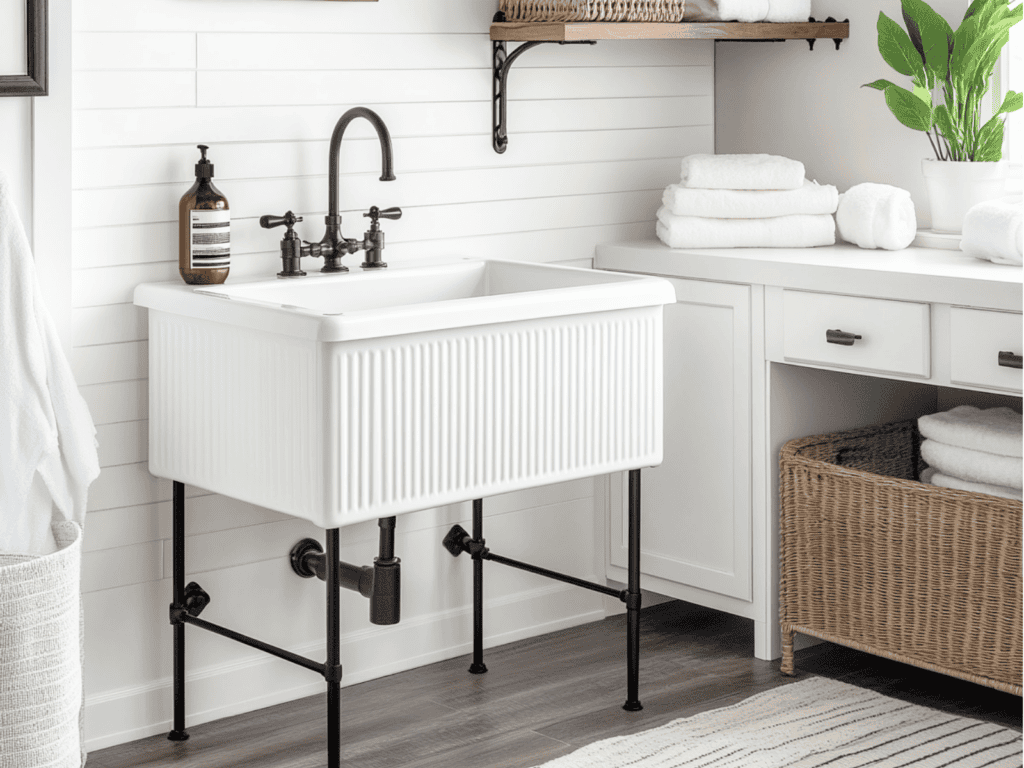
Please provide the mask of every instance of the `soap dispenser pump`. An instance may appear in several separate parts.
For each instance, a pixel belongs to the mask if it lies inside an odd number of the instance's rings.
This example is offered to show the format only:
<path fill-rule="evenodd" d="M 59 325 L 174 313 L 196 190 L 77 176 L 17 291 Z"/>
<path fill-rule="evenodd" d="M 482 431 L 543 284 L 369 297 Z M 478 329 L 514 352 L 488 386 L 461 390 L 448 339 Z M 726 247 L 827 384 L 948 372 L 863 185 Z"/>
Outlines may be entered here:
<path fill-rule="evenodd" d="M 196 181 L 179 202 L 179 271 L 186 284 L 206 285 L 223 283 L 228 276 L 230 264 L 230 214 L 227 198 L 213 185 L 214 165 L 206 156 L 208 145 L 197 145 L 202 157 L 195 165 Z"/>

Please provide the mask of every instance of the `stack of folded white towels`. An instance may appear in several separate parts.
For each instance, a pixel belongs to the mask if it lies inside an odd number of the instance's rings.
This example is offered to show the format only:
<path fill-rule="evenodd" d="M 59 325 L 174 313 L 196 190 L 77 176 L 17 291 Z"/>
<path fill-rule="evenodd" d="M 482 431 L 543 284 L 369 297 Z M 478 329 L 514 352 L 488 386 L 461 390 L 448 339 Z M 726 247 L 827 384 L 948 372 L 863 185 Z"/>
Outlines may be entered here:
<path fill-rule="evenodd" d="M 921 482 L 951 488 L 971 491 L 1018 500 L 1022 500 L 1022 472 L 1022 415 L 1006 407 L 982 409 L 965 405 L 940 413 L 919 417 L 919 431 L 925 439 L 921 446 L 921 456 L 929 466 L 921 475 Z"/>
<path fill-rule="evenodd" d="M 683 158 L 680 183 L 669 185 L 663 196 L 663 206 L 658 210 L 657 235 L 668 246 L 674 248 L 807 247 L 835 244 L 835 221 L 833 217 L 838 205 L 838 190 L 832 185 L 820 185 L 805 178 L 805 170 L 802 162 L 766 154 L 743 154 L 719 155 L 697 154 Z"/>
<path fill-rule="evenodd" d="M 687 0 L 684 7 L 684 20 L 688 21 L 803 22 L 808 20 L 811 10 L 811 0 Z"/>

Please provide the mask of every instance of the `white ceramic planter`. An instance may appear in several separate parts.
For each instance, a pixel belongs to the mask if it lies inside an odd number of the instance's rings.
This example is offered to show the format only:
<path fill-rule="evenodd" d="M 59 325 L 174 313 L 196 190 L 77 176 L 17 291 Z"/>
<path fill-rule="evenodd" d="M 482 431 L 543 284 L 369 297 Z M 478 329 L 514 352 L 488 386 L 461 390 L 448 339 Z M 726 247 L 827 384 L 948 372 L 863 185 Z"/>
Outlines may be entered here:
<path fill-rule="evenodd" d="M 1005 162 L 961 162 L 924 159 L 921 164 L 929 196 L 933 230 L 941 232 L 961 233 L 965 213 L 977 203 L 1001 197 L 1005 194 L 1006 172 Z"/>

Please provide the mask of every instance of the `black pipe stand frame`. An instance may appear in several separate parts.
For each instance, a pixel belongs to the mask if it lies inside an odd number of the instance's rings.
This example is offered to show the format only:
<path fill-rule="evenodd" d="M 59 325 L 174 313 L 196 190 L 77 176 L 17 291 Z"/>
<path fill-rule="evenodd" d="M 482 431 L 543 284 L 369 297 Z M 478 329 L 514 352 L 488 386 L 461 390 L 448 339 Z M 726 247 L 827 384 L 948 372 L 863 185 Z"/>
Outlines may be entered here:
<path fill-rule="evenodd" d="M 483 534 L 483 501 L 474 499 L 472 517 L 472 536 L 459 525 L 452 526 L 442 544 L 455 557 L 466 551 L 473 559 L 473 657 L 469 673 L 482 674 L 488 671 L 483 658 L 483 561 L 488 560 L 618 598 L 626 605 L 627 698 L 623 708 L 628 711 L 638 711 L 643 708 L 638 695 L 639 661 L 639 614 L 641 606 L 640 575 L 640 469 L 629 471 L 628 502 L 628 566 L 627 589 L 619 590 L 494 554 L 485 545 Z"/>
<path fill-rule="evenodd" d="M 338 528 L 327 530 L 325 559 L 327 642 L 326 663 L 321 663 L 199 618 L 200 614 L 210 602 L 210 597 L 196 582 L 185 584 L 185 487 L 183 483 L 173 481 L 172 557 L 173 601 L 169 607 L 170 622 L 173 627 L 173 728 L 167 736 L 170 741 L 184 741 L 190 738 L 185 726 L 185 625 L 189 624 L 265 652 L 322 675 L 327 683 L 328 767 L 336 768 L 341 765 L 341 687 L 340 588 L 343 582 L 341 570 L 344 565 L 340 560 L 340 532 Z M 489 560 L 619 598 L 627 605 L 627 699 L 623 707 L 627 712 L 643 709 L 638 697 L 640 581 L 640 469 L 629 472 L 629 502 L 628 585 L 626 590 L 618 590 L 496 555 L 485 548 L 483 536 L 483 502 L 479 498 L 473 502 L 472 537 L 459 525 L 454 526 L 445 537 L 444 545 L 455 557 L 465 550 L 474 560 L 473 608 L 473 661 L 469 671 L 475 674 L 488 672 L 483 660 L 483 560 Z"/>
<path fill-rule="evenodd" d="M 189 738 L 185 725 L 185 625 L 190 624 L 265 652 L 322 675 L 327 683 L 328 711 L 328 767 L 337 768 L 341 765 L 341 740 L 340 727 L 342 674 L 340 624 L 340 537 L 338 528 L 326 530 L 327 651 L 324 664 L 201 619 L 198 614 L 211 602 L 209 596 L 195 583 L 185 584 L 184 548 L 185 530 L 185 484 L 173 481 L 173 528 L 172 533 L 173 569 L 173 601 L 170 607 L 170 621 L 173 626 L 174 644 L 173 694 L 174 698 L 173 728 L 167 736 L 170 741 L 183 741 Z"/>

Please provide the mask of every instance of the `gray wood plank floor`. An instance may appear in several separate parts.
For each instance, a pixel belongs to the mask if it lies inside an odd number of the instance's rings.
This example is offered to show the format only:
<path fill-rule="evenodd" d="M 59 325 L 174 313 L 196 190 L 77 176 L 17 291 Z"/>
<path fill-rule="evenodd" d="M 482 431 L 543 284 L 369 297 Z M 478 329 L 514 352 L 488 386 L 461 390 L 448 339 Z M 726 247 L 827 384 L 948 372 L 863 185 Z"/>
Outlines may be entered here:
<path fill-rule="evenodd" d="M 797 653 L 797 678 L 782 678 L 775 663 L 753 659 L 753 622 L 680 602 L 669 602 L 643 610 L 640 690 L 644 711 L 629 714 L 620 709 L 625 697 L 624 617 L 618 617 L 486 651 L 487 675 L 468 675 L 466 656 L 343 689 L 342 717 L 346 767 L 355 768 L 530 768 L 599 739 L 652 728 L 674 719 L 734 703 L 753 694 L 815 675 L 830 677 L 916 703 L 1021 729 L 1021 698 L 826 643 Z M 191 728 L 191 740 L 176 744 L 157 736 L 90 754 L 89 768 L 200 766 L 207 768 L 321 768 L 326 765 L 325 696 L 320 695 Z"/>

